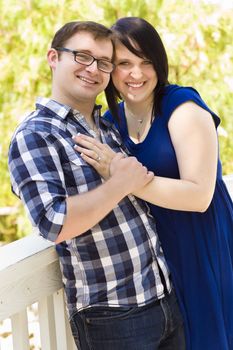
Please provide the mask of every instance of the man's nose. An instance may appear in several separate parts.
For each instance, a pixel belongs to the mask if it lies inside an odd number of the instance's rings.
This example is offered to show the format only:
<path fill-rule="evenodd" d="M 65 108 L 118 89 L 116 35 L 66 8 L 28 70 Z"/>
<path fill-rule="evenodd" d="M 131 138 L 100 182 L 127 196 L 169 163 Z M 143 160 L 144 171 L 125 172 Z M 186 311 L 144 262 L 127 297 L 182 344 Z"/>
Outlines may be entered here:
<path fill-rule="evenodd" d="M 98 71 L 98 67 L 97 60 L 94 60 L 90 65 L 86 66 L 86 70 L 93 73 L 94 72 Z"/>

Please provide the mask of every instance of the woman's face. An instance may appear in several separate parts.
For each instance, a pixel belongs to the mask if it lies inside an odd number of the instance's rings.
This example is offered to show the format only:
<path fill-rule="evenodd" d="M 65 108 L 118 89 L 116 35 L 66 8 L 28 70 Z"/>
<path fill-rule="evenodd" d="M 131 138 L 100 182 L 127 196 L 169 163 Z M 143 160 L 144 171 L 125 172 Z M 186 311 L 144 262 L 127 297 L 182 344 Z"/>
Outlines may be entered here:
<path fill-rule="evenodd" d="M 152 63 L 148 59 L 139 57 L 127 49 L 124 45 L 117 41 L 115 49 L 115 61 L 116 67 L 112 73 L 112 79 L 114 84 L 116 88 L 119 92 L 124 101 L 129 104 L 135 103 L 138 104 L 142 104 L 153 103 L 154 94 L 154 90 L 158 82 L 157 75 Z"/>

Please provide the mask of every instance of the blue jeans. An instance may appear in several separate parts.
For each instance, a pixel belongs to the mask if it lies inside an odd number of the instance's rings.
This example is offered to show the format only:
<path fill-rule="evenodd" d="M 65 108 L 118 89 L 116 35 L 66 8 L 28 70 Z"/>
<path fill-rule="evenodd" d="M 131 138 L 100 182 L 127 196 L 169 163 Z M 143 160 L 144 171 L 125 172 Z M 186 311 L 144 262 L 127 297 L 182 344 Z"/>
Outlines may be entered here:
<path fill-rule="evenodd" d="M 183 322 L 176 299 L 175 293 L 171 291 L 171 294 L 158 301 L 153 302 L 148 305 L 141 307 L 92 307 L 74 315 L 70 322 L 73 335 L 78 349 L 81 350 L 185 350 L 185 342 L 183 326 Z"/>

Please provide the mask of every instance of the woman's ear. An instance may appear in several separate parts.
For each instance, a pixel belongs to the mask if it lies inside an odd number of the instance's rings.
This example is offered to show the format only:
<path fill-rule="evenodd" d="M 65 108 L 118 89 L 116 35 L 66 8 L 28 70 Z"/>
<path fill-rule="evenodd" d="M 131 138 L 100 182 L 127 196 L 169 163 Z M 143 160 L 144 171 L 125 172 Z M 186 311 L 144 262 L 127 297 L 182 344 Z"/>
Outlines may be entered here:
<path fill-rule="evenodd" d="M 47 56 L 47 60 L 49 65 L 52 70 L 54 70 L 56 67 L 57 62 L 59 58 L 58 56 L 58 52 L 53 48 L 52 48 L 48 50 Z"/>

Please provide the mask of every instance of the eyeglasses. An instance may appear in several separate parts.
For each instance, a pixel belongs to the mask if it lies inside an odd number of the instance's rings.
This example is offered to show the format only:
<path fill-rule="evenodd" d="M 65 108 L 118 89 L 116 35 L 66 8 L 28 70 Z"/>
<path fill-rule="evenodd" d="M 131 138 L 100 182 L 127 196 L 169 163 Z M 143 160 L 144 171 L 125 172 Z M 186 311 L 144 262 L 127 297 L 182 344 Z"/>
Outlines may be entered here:
<path fill-rule="evenodd" d="M 71 53 L 74 55 L 74 61 L 78 63 L 86 66 L 90 66 L 92 63 L 96 61 L 97 63 L 97 68 L 101 71 L 105 72 L 106 73 L 111 73 L 115 67 L 115 65 L 111 62 L 107 60 L 103 59 L 98 59 L 93 56 L 89 54 L 73 50 L 66 48 L 58 47 L 53 48 L 58 51 L 70 52 Z"/>

